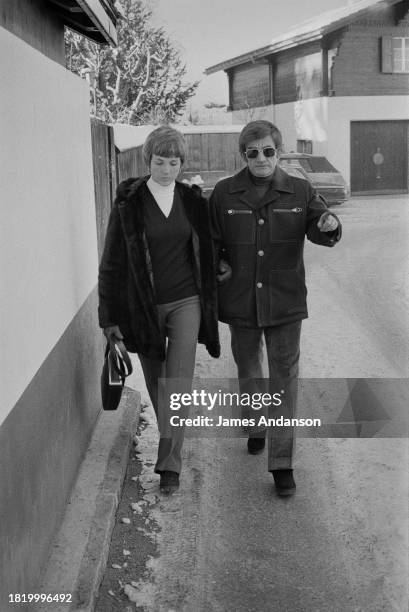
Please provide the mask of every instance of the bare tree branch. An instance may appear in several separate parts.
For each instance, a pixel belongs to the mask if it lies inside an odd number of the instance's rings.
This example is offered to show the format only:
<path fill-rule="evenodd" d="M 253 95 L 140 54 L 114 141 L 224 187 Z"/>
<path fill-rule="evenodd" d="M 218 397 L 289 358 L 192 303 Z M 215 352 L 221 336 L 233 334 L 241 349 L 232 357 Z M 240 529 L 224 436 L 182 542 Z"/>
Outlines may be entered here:
<path fill-rule="evenodd" d="M 118 104 L 119 100 L 119 96 L 121 80 L 122 72 L 119 67 L 120 66 L 116 66 L 117 74 L 116 80 L 115 87 L 111 87 L 108 83 L 105 88 L 113 93 L 113 102 L 114 104 Z"/>
<path fill-rule="evenodd" d="M 151 59 L 150 51 L 148 48 L 147 52 L 146 63 L 146 69 L 145 78 L 142 84 L 142 87 L 146 87 L 148 85 L 150 77 L 150 73 Z"/>
<path fill-rule="evenodd" d="M 121 0 L 124 17 L 118 24 L 118 45 L 116 49 L 96 45 L 80 35 L 67 30 L 66 39 L 67 67 L 77 74 L 94 73 L 93 85 L 90 89 L 91 109 L 102 119 L 110 122 L 121 121 L 138 122 L 171 120 L 182 111 L 187 101 L 195 93 L 198 83 L 186 84 L 182 83 L 186 70 L 177 50 L 162 28 L 154 27 L 150 20 L 153 13 L 142 0 Z"/>

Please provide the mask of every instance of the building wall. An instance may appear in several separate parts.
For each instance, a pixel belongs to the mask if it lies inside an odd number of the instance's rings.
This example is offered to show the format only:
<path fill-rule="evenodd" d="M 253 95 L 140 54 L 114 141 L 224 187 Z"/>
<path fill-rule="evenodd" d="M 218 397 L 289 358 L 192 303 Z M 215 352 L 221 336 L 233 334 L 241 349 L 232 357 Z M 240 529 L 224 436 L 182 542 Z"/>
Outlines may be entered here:
<path fill-rule="evenodd" d="M 409 37 L 409 17 L 408 4 L 406 0 L 393 6 L 380 5 L 367 9 L 365 17 L 328 35 L 321 41 L 317 41 L 276 53 L 265 59 L 266 65 L 259 62 L 243 64 L 230 69 L 230 107 L 233 111 L 246 110 L 263 107 L 273 103 L 279 105 L 312 99 L 328 95 L 336 96 L 405 95 L 409 92 L 409 75 L 382 72 L 382 37 L 398 36 Z"/>
<path fill-rule="evenodd" d="M 275 116 L 277 125 L 283 133 L 284 147 L 286 152 L 297 151 L 297 139 L 310 140 L 313 142 L 313 153 L 323 153 L 326 147 L 328 128 L 328 98 L 321 97 L 316 99 L 301 100 L 295 103 L 278 105 L 275 108 Z"/>
<path fill-rule="evenodd" d="M 97 247 L 88 96 L 87 84 L 6 30 L 0 27 L 0 52 L 2 57 L 13 58 L 13 62 L 0 62 L 0 81 L 8 85 L 2 92 L 0 114 L 2 118 L 2 144 L 0 156 L 0 184 L 3 220 L 0 239 L 2 310 L 0 333 L 2 347 L 0 421 L 0 556 L 1 580 L 7 593 L 0 593 L 0 610 L 7 610 L 6 594 L 10 592 L 34 592 L 53 534 L 58 526 L 69 493 L 100 410 L 99 379 L 102 354 L 102 342 L 96 315 Z"/>
<path fill-rule="evenodd" d="M 277 125 L 282 133 L 283 137 L 283 147 L 285 152 L 296 151 L 297 139 L 310 140 L 314 140 L 314 153 L 318 151 L 323 154 L 326 149 L 328 113 L 328 98 L 319 97 L 314 99 L 302 100 L 292 103 L 277 105 L 271 105 L 255 108 L 248 111 L 238 111 L 232 113 L 232 120 L 233 124 L 241 124 L 258 119 L 265 119 Z"/>
<path fill-rule="evenodd" d="M 350 27 L 343 37 L 333 64 L 332 75 L 332 88 L 335 96 L 402 95 L 409 94 L 409 74 L 400 74 L 382 73 L 381 68 L 381 36 L 409 36 L 409 27 L 373 26 L 354 25 Z"/>
<path fill-rule="evenodd" d="M 381 96 L 337 97 L 328 99 L 328 156 L 330 160 L 342 173 L 348 184 L 350 184 L 350 121 L 409 120 L 409 95 L 404 96 Z"/>
<path fill-rule="evenodd" d="M 265 106 L 261 106 L 249 109 L 244 109 L 236 111 L 231 112 L 231 121 L 232 125 L 245 124 L 251 121 L 258 119 L 263 119 L 268 120 L 274 123 L 275 121 L 275 109 L 274 105 L 267 105 Z"/>
<path fill-rule="evenodd" d="M 319 41 L 296 49 L 285 51 L 274 56 L 272 65 L 267 60 L 243 64 L 230 70 L 230 106 L 234 111 L 250 109 L 268 105 L 274 100 L 275 105 L 302 99 L 315 98 L 321 94 L 323 86 L 323 57 Z"/>
<path fill-rule="evenodd" d="M 261 63 L 259 62 L 254 64 L 248 63 L 233 69 L 231 73 L 231 83 L 230 87 L 231 95 L 230 105 L 234 110 L 245 109 L 264 105 L 270 102 L 269 66 L 266 60 Z"/>
<path fill-rule="evenodd" d="M 269 120 L 276 124 L 282 132 L 283 138 L 284 150 L 288 152 L 297 150 L 297 139 L 313 141 L 313 154 L 327 156 L 331 163 L 341 172 L 348 184 L 350 184 L 350 122 L 366 120 L 409 120 L 409 95 L 404 96 L 389 96 L 323 97 L 291 103 L 252 109 L 252 118 L 246 118 L 242 112 L 233 113 L 233 123 L 241 123 L 259 118 Z"/>
<path fill-rule="evenodd" d="M 0 25 L 33 47 L 60 64 L 65 65 L 64 31 L 64 27 L 60 19 L 53 14 L 51 4 L 45 0 L 1 0 L 0 21 Z"/>
<path fill-rule="evenodd" d="M 302 99 L 314 98 L 320 95 L 323 83 L 322 66 L 322 53 L 319 42 L 275 54 L 274 59 L 274 71 L 273 96 L 275 104 L 281 104 Z"/>

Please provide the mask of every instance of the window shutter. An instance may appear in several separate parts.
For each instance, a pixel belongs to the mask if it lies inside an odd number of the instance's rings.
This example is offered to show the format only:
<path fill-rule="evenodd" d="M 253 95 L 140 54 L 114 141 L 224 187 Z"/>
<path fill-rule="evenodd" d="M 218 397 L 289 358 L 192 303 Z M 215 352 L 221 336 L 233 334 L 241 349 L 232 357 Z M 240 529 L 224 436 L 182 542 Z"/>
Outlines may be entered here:
<path fill-rule="evenodd" d="M 381 66 L 382 73 L 393 73 L 393 53 L 392 36 L 383 36 L 381 40 L 382 40 Z"/>

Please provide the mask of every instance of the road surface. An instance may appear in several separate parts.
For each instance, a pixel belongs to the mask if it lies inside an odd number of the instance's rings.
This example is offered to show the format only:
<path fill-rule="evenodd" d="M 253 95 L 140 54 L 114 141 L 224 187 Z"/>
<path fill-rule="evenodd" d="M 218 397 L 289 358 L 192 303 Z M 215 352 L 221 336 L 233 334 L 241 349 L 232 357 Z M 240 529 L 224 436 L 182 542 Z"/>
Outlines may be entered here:
<path fill-rule="evenodd" d="M 157 476 L 153 474 L 157 435 L 151 407 L 144 411 L 146 427 L 131 458 L 105 576 L 96 612 L 141 610 L 147 612 L 361 612 L 407 612 L 408 551 L 408 443 L 402 426 L 396 434 L 396 420 L 384 421 L 372 431 L 376 437 L 298 438 L 295 466 L 297 494 L 286 500 L 275 496 L 272 478 L 267 471 L 266 455 L 248 456 L 244 438 L 189 437 L 186 441 L 180 492 L 169 498 L 160 497 Z M 381 379 L 385 413 L 393 403 L 407 406 L 407 386 L 400 380 L 408 378 L 408 341 L 409 313 L 407 277 L 409 268 L 408 203 L 402 196 L 354 199 L 337 209 L 345 229 L 341 243 L 331 250 L 308 243 L 305 254 L 310 318 L 303 323 L 301 354 L 301 378 L 327 380 L 331 392 L 332 379 L 358 378 Z M 198 350 L 195 375 L 203 379 L 236 377 L 230 352 L 228 328 L 221 326 L 223 354 L 220 360 L 210 359 L 202 346 Z M 132 383 L 139 390 L 144 385 L 137 367 Z"/>

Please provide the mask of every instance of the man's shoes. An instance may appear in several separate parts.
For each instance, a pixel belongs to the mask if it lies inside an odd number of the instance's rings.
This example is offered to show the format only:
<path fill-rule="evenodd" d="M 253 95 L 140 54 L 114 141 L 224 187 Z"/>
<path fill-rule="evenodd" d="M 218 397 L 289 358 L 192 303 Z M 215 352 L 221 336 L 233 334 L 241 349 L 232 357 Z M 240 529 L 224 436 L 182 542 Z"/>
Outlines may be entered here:
<path fill-rule="evenodd" d="M 166 495 L 170 495 L 174 492 L 179 488 L 179 474 L 173 471 L 164 470 L 160 472 L 160 492 Z"/>
<path fill-rule="evenodd" d="M 272 470 L 274 480 L 277 493 L 280 496 L 289 496 L 294 494 L 296 489 L 296 485 L 293 476 L 293 469 L 284 469 L 282 470 Z"/>
<path fill-rule="evenodd" d="M 249 454 L 255 455 L 259 454 L 264 450 L 265 444 L 265 437 L 249 437 L 247 442 L 247 446 Z"/>

